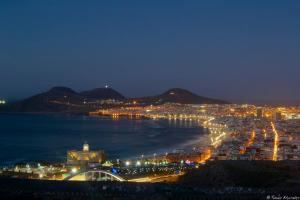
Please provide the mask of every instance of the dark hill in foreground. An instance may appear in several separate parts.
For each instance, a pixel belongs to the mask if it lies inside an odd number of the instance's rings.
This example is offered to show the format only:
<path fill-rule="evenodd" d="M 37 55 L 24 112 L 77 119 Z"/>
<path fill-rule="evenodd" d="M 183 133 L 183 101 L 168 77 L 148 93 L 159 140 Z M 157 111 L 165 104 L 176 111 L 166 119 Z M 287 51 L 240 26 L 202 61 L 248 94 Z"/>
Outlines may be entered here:
<path fill-rule="evenodd" d="M 192 172 L 188 172 L 178 183 L 144 183 L 122 182 L 104 182 L 96 181 L 92 182 L 70 181 L 53 181 L 26 179 L 6 178 L 0 178 L 0 195 L 1 199 L 74 199 L 78 200 L 95 199 L 173 199 L 175 200 L 184 199 L 217 199 L 221 200 L 236 199 L 245 199 L 249 200 L 260 199 L 272 199 L 272 197 L 282 197 L 273 199 L 296 199 L 298 198 L 285 198 L 282 196 L 291 197 L 299 197 L 300 193 L 299 184 L 299 161 L 281 161 L 277 162 L 267 161 L 218 161 L 209 163 Z"/>
<path fill-rule="evenodd" d="M 192 170 L 187 173 L 179 179 L 179 183 L 185 185 L 203 187 L 240 187 L 263 188 L 285 188 L 293 190 L 300 189 L 300 161 L 294 161 L 290 160 L 274 162 L 274 161 L 229 161 L 213 161 L 199 167 L 199 169 Z"/>

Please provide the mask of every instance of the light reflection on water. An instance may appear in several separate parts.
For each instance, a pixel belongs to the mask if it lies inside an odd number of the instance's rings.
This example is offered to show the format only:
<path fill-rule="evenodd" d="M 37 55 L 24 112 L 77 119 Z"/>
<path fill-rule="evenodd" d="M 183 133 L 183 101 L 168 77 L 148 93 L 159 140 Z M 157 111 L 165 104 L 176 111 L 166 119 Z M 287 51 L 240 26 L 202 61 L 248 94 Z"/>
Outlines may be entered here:
<path fill-rule="evenodd" d="M 64 161 L 66 158 L 66 151 L 72 149 L 81 149 L 81 146 L 85 140 L 90 144 L 91 149 L 104 149 L 108 154 L 109 158 L 124 158 L 163 152 L 170 151 L 179 148 L 191 148 L 199 143 L 206 141 L 206 135 L 197 121 L 183 120 L 133 120 L 121 118 L 117 119 L 81 116 L 51 115 L 17 114 L 0 114 L 0 165 L 4 165 L 16 162 L 25 161 L 47 160 L 58 161 Z"/>

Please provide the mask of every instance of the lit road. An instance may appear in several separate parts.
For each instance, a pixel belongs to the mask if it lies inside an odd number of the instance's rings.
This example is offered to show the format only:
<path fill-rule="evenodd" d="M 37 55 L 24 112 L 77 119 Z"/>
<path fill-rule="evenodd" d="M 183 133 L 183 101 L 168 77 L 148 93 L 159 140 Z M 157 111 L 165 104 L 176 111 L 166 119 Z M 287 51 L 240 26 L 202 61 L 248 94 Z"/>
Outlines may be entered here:
<path fill-rule="evenodd" d="M 254 142 L 254 140 L 256 136 L 256 132 L 254 129 L 251 134 L 251 136 L 247 144 L 247 146 L 251 146 Z"/>
<path fill-rule="evenodd" d="M 247 147 L 251 146 L 254 142 L 254 140 L 256 136 L 256 132 L 254 129 L 251 133 L 251 135 L 247 142 L 245 144 L 246 148 Z M 244 149 L 240 151 L 240 154 L 245 154 L 246 150 L 247 149 Z"/>
<path fill-rule="evenodd" d="M 151 178 L 149 177 L 142 177 L 144 178 L 139 178 L 127 180 L 130 182 L 150 182 L 151 180 Z"/>
<path fill-rule="evenodd" d="M 277 161 L 278 157 L 277 159 L 278 153 L 278 146 L 279 140 L 278 140 L 279 138 L 278 133 L 273 122 L 271 122 L 272 129 L 274 134 L 274 144 L 273 155 L 272 159 L 273 161 Z"/>
<path fill-rule="evenodd" d="M 168 181 L 170 182 L 175 181 L 178 177 L 179 176 L 183 174 L 173 174 L 171 175 L 160 176 L 152 177 L 145 177 L 133 179 L 127 180 L 130 182 L 149 182 L 153 183 L 158 182 Z"/>
<path fill-rule="evenodd" d="M 226 135 L 226 132 L 222 132 L 221 134 L 214 138 L 212 136 L 211 138 L 212 144 L 211 142 L 212 146 L 216 147 L 222 143 L 222 137 L 223 139 Z"/>

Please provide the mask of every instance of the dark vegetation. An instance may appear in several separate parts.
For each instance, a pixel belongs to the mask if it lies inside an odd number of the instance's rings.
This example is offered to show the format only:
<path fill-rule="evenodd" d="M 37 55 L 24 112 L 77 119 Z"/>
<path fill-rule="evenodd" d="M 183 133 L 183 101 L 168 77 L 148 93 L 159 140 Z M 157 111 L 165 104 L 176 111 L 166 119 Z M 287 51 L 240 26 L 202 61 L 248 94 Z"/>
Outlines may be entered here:
<path fill-rule="evenodd" d="M 202 166 L 198 169 L 192 170 L 185 175 L 179 178 L 179 183 L 194 186 L 196 185 L 202 187 L 243 187 L 266 188 L 273 188 L 275 187 L 291 189 L 296 187 L 299 188 L 300 184 L 300 161 L 282 161 L 278 162 L 268 161 L 214 161 Z"/>

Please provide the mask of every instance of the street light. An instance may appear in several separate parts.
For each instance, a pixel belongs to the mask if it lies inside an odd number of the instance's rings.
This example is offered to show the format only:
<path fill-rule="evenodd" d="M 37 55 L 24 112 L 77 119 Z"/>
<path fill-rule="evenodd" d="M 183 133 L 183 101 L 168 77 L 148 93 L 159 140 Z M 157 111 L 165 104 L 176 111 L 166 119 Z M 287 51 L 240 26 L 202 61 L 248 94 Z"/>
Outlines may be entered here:
<path fill-rule="evenodd" d="M 71 172 L 74 174 L 78 173 L 77 172 L 77 167 L 76 169 L 75 167 L 71 169 Z"/>
<path fill-rule="evenodd" d="M 141 162 L 139 161 L 137 161 L 136 164 L 136 166 L 141 166 Z"/>
<path fill-rule="evenodd" d="M 127 166 L 131 165 L 130 164 L 130 161 L 126 161 L 125 164 Z"/>

